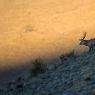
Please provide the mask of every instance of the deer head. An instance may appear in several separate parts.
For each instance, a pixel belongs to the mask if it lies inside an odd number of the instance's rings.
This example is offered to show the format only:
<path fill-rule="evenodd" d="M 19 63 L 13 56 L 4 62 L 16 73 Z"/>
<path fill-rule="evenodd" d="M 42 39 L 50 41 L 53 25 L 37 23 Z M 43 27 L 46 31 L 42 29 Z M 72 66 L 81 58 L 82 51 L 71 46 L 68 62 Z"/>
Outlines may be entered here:
<path fill-rule="evenodd" d="M 80 39 L 80 45 L 84 45 L 89 47 L 89 51 L 93 50 L 93 49 L 95 46 L 95 38 L 87 40 L 85 40 L 86 34 L 87 34 L 86 31 L 83 35 L 82 39 Z"/>

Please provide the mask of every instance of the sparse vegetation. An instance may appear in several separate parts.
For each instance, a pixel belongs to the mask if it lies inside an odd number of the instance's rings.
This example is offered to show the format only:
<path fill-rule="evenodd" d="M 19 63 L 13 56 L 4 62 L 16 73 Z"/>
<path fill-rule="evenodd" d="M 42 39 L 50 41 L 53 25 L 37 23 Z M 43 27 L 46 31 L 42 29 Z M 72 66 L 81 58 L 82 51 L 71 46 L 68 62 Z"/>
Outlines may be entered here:
<path fill-rule="evenodd" d="M 0 91 L 0 95 L 35 95 L 94 95 L 95 93 L 95 58 L 95 52 L 90 52 L 84 53 L 80 55 L 76 56 L 74 52 L 75 51 L 72 51 L 68 53 L 60 56 L 60 59 L 63 60 L 64 60 L 62 64 L 61 65 L 57 65 L 53 63 L 47 65 L 50 66 L 57 66 L 57 68 L 55 69 L 48 69 L 47 71 L 47 66 L 40 57 L 31 62 L 31 68 L 29 70 L 30 77 L 29 78 L 26 74 L 27 78 L 23 77 L 19 77 L 14 81 L 8 84 L 8 85 L 5 90 L 1 88 Z M 64 64 L 63 63 L 66 63 L 66 65 Z M 59 62 L 58 64 L 60 64 Z M 42 74 L 43 73 L 45 74 Z M 40 74 L 42 75 L 39 75 Z"/>
<path fill-rule="evenodd" d="M 70 51 L 69 53 L 63 54 L 60 56 L 60 59 L 62 62 L 68 59 L 69 58 L 75 58 L 75 54 L 74 50 Z"/>
<path fill-rule="evenodd" d="M 64 56 L 68 57 L 75 57 L 75 53 L 73 49 L 72 51 L 71 51 Z"/>
<path fill-rule="evenodd" d="M 39 58 L 37 59 L 33 61 L 32 60 L 32 64 L 31 62 L 32 66 L 29 71 L 30 75 L 30 77 L 33 77 L 38 75 L 39 74 L 46 72 L 47 66 L 46 65 L 41 58 Z"/>
<path fill-rule="evenodd" d="M 89 76 L 84 79 L 86 81 L 91 81 L 91 77 Z"/>

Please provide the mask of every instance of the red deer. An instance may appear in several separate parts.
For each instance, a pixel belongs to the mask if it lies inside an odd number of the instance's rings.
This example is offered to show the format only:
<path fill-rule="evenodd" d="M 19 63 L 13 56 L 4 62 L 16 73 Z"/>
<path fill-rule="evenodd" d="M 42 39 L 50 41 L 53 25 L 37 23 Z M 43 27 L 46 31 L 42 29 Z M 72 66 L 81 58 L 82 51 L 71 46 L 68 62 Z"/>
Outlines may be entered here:
<path fill-rule="evenodd" d="M 86 35 L 87 33 L 85 31 L 82 39 L 80 39 L 80 45 L 84 45 L 89 47 L 89 52 L 92 51 L 95 46 L 95 38 L 87 40 L 85 40 Z"/>

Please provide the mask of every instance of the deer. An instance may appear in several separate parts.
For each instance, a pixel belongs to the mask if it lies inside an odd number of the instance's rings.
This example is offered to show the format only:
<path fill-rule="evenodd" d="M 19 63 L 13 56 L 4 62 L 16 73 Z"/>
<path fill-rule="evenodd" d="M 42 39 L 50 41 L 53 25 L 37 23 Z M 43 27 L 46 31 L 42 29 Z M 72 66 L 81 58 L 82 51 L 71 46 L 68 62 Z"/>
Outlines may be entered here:
<path fill-rule="evenodd" d="M 89 52 L 91 52 L 95 46 L 95 38 L 87 40 L 85 40 L 87 33 L 85 32 L 84 31 L 83 36 L 80 40 L 80 43 L 78 44 L 83 45 L 89 47 Z"/>

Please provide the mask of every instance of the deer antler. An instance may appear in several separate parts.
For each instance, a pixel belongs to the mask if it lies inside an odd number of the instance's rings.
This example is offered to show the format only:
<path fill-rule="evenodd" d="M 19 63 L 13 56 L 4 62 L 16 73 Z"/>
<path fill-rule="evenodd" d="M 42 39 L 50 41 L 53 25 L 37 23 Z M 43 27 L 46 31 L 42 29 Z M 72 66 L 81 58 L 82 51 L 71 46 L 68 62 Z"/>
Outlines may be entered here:
<path fill-rule="evenodd" d="M 82 39 L 84 40 L 86 36 L 87 33 L 85 31 L 83 34 L 83 38 Z"/>

